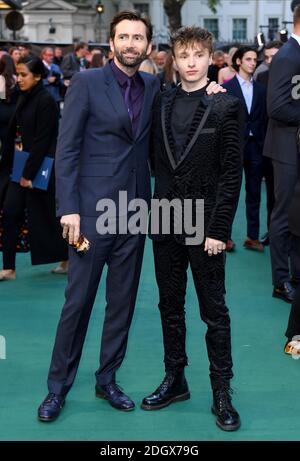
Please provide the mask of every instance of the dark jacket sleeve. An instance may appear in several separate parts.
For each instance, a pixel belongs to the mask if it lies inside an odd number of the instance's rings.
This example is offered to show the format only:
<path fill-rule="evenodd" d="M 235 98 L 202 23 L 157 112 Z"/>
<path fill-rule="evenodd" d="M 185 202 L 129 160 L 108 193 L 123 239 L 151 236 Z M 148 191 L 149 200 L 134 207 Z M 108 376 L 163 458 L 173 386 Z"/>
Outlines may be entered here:
<path fill-rule="evenodd" d="M 299 63 L 291 57 L 283 56 L 277 57 L 275 56 L 270 69 L 267 97 L 267 104 L 268 116 L 276 120 L 292 126 L 298 126 L 300 123 L 300 106 L 299 99 L 293 99 L 292 94 L 292 75 L 299 75 Z"/>
<path fill-rule="evenodd" d="M 75 66 L 75 59 L 72 54 L 71 54 L 64 56 L 61 66 L 61 71 L 63 75 L 64 79 L 71 79 L 76 72 L 78 71 Z"/>
<path fill-rule="evenodd" d="M 50 155 L 48 150 L 53 144 L 53 138 L 57 136 L 58 110 L 55 102 L 47 92 L 47 97 L 43 97 L 39 102 L 37 108 L 38 113 L 37 116 L 37 121 L 32 146 L 29 152 L 29 156 L 23 171 L 23 177 L 26 179 L 33 180 L 38 172 L 45 156 Z"/>
<path fill-rule="evenodd" d="M 70 214 L 79 214 L 79 201 L 78 182 L 79 162 L 81 146 L 85 128 L 85 124 L 88 117 L 89 109 L 89 97 L 88 93 L 87 80 L 82 72 L 75 75 L 72 80 L 67 92 L 65 102 L 62 120 L 61 122 L 56 153 L 56 164 L 55 168 L 56 176 L 57 214 L 59 216 Z"/>
<path fill-rule="evenodd" d="M 221 163 L 217 189 L 217 197 L 216 204 L 212 212 L 211 217 L 206 230 L 206 237 L 211 238 L 225 242 L 228 240 L 239 197 L 242 177 L 242 157 L 241 153 L 242 143 L 242 132 L 241 128 L 242 118 L 241 114 L 242 108 L 238 100 L 229 101 L 222 123 L 222 129 L 220 141 L 220 146 L 221 152 L 220 159 Z"/>
<path fill-rule="evenodd" d="M 153 176 L 155 176 L 155 163 L 156 137 L 157 137 L 160 130 L 161 108 L 161 94 L 162 93 L 158 92 L 155 97 L 154 100 L 152 110 L 151 132 L 150 133 L 150 153 L 149 157 L 151 174 Z"/>
<path fill-rule="evenodd" d="M 4 170 L 10 172 L 12 168 L 13 164 L 13 159 L 15 147 L 15 141 L 17 124 L 15 116 L 14 115 L 10 121 L 6 137 L 1 149 L 0 158 L 1 156 L 0 165 L 0 170 L 2 171 Z"/>

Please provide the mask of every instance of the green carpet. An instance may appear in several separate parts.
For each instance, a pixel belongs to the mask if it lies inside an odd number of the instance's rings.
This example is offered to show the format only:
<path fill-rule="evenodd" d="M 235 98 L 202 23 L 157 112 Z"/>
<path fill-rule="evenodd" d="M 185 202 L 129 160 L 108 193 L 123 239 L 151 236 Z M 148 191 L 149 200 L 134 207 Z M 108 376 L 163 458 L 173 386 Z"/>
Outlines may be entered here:
<path fill-rule="evenodd" d="M 290 309 L 288 304 L 272 298 L 269 248 L 262 255 L 242 248 L 246 232 L 244 202 L 242 197 L 234 225 L 233 236 L 237 246 L 236 252 L 227 256 L 227 303 L 231 311 L 233 356 L 235 377 L 232 383 L 235 404 L 241 415 L 242 428 L 234 433 L 225 433 L 216 427 L 215 419 L 210 410 L 211 394 L 208 373 L 208 363 L 204 339 L 205 328 L 200 319 L 194 287 L 190 276 L 186 303 L 188 332 L 187 345 L 189 365 L 186 371 L 192 399 L 155 412 L 140 411 L 139 404 L 143 397 L 154 390 L 163 377 L 162 340 L 153 267 L 151 244 L 147 244 L 136 310 L 130 334 L 127 356 L 118 375 L 118 381 L 137 404 L 136 411 L 125 414 L 114 409 L 106 402 L 94 398 L 94 373 L 98 366 L 99 347 L 104 308 L 104 276 L 95 305 L 77 378 L 60 417 L 55 423 L 47 424 L 38 422 L 36 416 L 37 407 L 47 393 L 46 378 L 57 324 L 64 298 L 65 277 L 50 274 L 51 266 L 31 267 L 28 255 L 19 255 L 17 261 L 18 277 L 16 281 L 0 284 L 0 334 L 6 338 L 6 359 L 0 360 L 0 440 L 96 440 L 101 441 L 128 440 L 211 441 L 268 440 L 300 440 L 300 418 L 299 387 L 300 363 L 283 354 L 284 334 Z M 265 229 L 265 209 L 262 213 L 262 233 Z"/>

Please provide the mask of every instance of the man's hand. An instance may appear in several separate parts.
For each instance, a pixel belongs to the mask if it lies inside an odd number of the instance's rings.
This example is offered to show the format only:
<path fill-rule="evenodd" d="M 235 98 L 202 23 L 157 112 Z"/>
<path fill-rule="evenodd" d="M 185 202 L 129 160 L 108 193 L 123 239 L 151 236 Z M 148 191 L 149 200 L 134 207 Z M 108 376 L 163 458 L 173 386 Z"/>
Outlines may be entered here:
<path fill-rule="evenodd" d="M 21 177 L 20 182 L 20 184 L 22 187 L 31 189 L 33 188 L 32 183 L 32 181 L 30 180 L 24 179 L 26 178 Z"/>
<path fill-rule="evenodd" d="M 48 82 L 50 83 L 54 83 L 56 79 L 56 77 L 55 76 L 52 76 L 48 77 Z"/>
<path fill-rule="evenodd" d="M 214 81 L 212 81 L 208 86 L 206 90 L 206 91 L 208 95 L 215 94 L 220 93 L 218 92 L 224 93 L 228 91 L 216 82 Z"/>
<path fill-rule="evenodd" d="M 67 240 L 69 244 L 76 244 L 78 241 L 80 234 L 80 215 L 78 214 L 69 214 L 71 215 L 66 215 L 62 216 L 60 222 L 63 228 L 63 238 Z"/>
<path fill-rule="evenodd" d="M 218 253 L 222 253 L 226 248 L 226 244 L 221 241 L 213 239 L 207 237 L 205 241 L 205 245 L 204 250 L 208 252 L 208 256 L 217 255 Z"/>

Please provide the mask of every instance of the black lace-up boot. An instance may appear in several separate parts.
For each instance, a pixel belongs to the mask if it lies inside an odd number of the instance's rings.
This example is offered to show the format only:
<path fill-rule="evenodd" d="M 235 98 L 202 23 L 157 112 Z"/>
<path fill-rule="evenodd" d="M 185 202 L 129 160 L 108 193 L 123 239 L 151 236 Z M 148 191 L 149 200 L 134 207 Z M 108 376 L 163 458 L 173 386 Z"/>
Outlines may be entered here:
<path fill-rule="evenodd" d="M 213 401 L 212 412 L 217 416 L 216 422 L 217 426 L 226 431 L 233 431 L 238 430 L 241 424 L 239 415 L 235 408 L 232 406 L 231 399 L 232 390 L 228 387 L 229 388 L 224 388 L 213 390 Z"/>
<path fill-rule="evenodd" d="M 166 372 L 164 379 L 158 388 L 151 394 L 143 399 L 141 406 L 142 409 L 147 410 L 151 410 L 160 409 L 165 407 L 174 402 L 186 400 L 190 398 L 190 394 L 185 376 L 183 370 L 175 372 Z"/>

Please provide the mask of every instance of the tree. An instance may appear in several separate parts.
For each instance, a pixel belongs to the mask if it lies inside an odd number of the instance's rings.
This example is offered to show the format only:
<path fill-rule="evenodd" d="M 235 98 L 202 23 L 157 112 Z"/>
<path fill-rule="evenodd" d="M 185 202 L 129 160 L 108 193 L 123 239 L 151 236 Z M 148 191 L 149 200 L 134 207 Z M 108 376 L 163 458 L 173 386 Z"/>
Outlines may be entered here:
<path fill-rule="evenodd" d="M 300 0 L 292 0 L 291 3 L 291 9 L 293 13 L 294 11 L 294 10 L 296 7 L 297 6 L 300 4 Z"/>
<path fill-rule="evenodd" d="M 186 0 L 164 0 L 163 3 L 164 9 L 168 17 L 169 23 L 169 28 L 172 33 L 174 31 L 181 27 L 182 24 L 181 19 L 181 10 Z M 216 7 L 220 0 L 208 0 L 208 5 L 212 12 L 216 14 Z"/>

